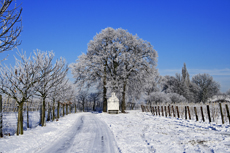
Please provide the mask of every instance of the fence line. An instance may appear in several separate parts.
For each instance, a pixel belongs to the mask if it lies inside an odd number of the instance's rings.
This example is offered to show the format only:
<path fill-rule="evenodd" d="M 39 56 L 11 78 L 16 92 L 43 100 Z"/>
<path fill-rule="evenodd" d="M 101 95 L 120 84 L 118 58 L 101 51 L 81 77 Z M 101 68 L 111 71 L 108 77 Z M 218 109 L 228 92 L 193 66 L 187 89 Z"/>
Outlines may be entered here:
<path fill-rule="evenodd" d="M 207 122 L 211 123 L 212 122 L 220 123 L 221 122 L 222 124 L 226 123 L 230 124 L 230 118 L 229 107 L 227 102 L 223 103 L 218 103 L 202 104 L 184 104 L 186 105 L 181 104 L 159 105 L 155 105 L 149 106 L 141 105 L 141 108 L 142 112 L 151 112 L 153 115 L 158 116 L 181 118 L 187 120 L 191 120 Z"/>

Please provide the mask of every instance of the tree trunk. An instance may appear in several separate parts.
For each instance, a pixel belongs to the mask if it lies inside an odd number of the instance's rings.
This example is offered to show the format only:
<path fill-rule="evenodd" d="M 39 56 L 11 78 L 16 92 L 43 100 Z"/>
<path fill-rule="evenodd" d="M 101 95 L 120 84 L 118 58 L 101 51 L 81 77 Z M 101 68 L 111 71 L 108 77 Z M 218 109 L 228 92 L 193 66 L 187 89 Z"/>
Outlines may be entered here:
<path fill-rule="evenodd" d="M 68 104 L 66 104 L 66 115 L 68 115 Z"/>
<path fill-rule="evenodd" d="M 125 113 L 125 101 L 126 87 L 126 81 L 125 81 L 123 86 L 122 99 L 122 111 L 120 112 Z"/>
<path fill-rule="evenodd" d="M 42 108 L 42 116 L 41 125 L 42 127 L 45 126 L 45 97 L 43 97 Z"/>
<path fill-rule="evenodd" d="M 64 103 L 63 105 L 63 118 L 65 114 L 64 111 Z"/>
<path fill-rule="evenodd" d="M 75 114 L 76 112 L 76 103 L 75 105 Z"/>
<path fill-rule="evenodd" d="M 50 106 L 48 102 L 48 106 L 46 107 L 48 107 L 47 120 L 48 121 L 50 121 Z"/>
<path fill-rule="evenodd" d="M 83 105 L 83 113 L 84 111 L 84 101 L 82 107 Z"/>
<path fill-rule="evenodd" d="M 22 101 L 19 105 L 18 112 L 18 122 L 17 131 L 17 135 L 21 134 L 22 136 L 23 134 L 23 103 Z"/>
<path fill-rule="evenodd" d="M 3 119 L 2 121 L 3 117 L 2 104 L 2 95 L 0 95 L 0 137 L 3 137 L 2 126 L 3 128 Z"/>
<path fill-rule="evenodd" d="M 52 117 L 52 121 L 54 121 L 55 117 L 55 106 L 53 102 L 53 106 L 52 110 L 53 114 Z"/>
<path fill-rule="evenodd" d="M 95 111 L 95 103 L 96 103 L 94 99 L 93 107 L 93 111 Z"/>
<path fill-rule="evenodd" d="M 29 109 L 28 104 L 29 106 L 28 100 L 27 103 L 27 128 L 29 128 Z"/>
<path fill-rule="evenodd" d="M 107 82 L 106 81 L 106 65 L 104 69 L 103 83 L 103 112 L 107 112 L 107 100 L 106 95 L 107 91 L 106 86 Z"/>
<path fill-rule="evenodd" d="M 69 114 L 71 114 L 71 105 L 69 103 Z"/>
<path fill-rule="evenodd" d="M 61 117 L 59 115 L 60 103 L 59 101 L 58 103 L 57 114 L 57 118 Z"/>

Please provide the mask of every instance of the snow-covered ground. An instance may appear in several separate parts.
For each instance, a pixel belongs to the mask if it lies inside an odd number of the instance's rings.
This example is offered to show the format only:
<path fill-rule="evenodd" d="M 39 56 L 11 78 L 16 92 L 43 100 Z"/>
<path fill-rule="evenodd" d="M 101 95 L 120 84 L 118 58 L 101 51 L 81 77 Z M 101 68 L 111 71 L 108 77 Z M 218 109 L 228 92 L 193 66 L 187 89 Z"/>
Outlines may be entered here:
<path fill-rule="evenodd" d="M 221 125 L 190 121 L 179 119 L 154 116 L 150 113 L 143 113 L 139 111 L 130 111 L 126 114 L 113 114 L 101 113 L 97 114 L 91 113 L 84 113 L 70 114 L 62 118 L 57 122 L 47 122 L 46 127 L 38 127 L 25 131 L 24 135 L 16 136 L 6 136 L 0 140 L 0 152 L 83 152 L 107 152 L 134 153 L 141 152 L 145 153 L 152 152 L 209 152 L 230 152 L 230 125 Z"/>

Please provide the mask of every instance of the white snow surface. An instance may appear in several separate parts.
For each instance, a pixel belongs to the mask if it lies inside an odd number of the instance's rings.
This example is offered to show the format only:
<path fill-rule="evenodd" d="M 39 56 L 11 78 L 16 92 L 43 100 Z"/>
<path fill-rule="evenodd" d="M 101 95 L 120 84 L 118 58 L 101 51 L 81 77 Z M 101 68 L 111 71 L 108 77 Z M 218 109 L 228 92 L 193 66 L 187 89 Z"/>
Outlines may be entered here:
<path fill-rule="evenodd" d="M 123 153 L 137 153 L 141 152 L 145 153 L 154 152 L 161 153 L 172 152 L 206 152 L 218 152 L 230 152 L 230 126 L 226 124 L 222 125 L 218 125 L 214 123 L 206 123 L 179 119 L 175 118 L 154 116 L 150 113 L 143 112 L 139 111 L 130 111 L 126 114 L 88 113 L 84 113 L 70 114 L 61 118 L 56 122 L 47 122 L 46 127 L 39 127 L 25 131 L 24 130 L 24 135 L 16 136 L 6 136 L 0 140 L 0 152 L 31 152 L 29 153 L 36 152 L 71 152 L 86 153 L 97 152 L 114 153 L 118 152 Z"/>

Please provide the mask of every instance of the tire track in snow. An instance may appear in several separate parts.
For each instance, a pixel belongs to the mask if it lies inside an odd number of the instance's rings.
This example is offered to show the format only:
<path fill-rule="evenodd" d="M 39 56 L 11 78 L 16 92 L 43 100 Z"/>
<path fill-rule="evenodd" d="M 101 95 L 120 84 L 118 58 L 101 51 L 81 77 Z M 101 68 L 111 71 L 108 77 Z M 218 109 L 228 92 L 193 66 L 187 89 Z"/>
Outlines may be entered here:
<path fill-rule="evenodd" d="M 109 128 L 108 128 L 106 123 L 97 118 L 94 114 L 90 113 L 83 113 L 73 125 L 73 126 L 61 139 L 57 140 L 52 144 L 47 145 L 46 148 L 40 149 L 36 151 L 39 152 L 49 153 L 53 152 L 58 153 L 65 152 L 70 153 L 68 152 L 97 153 L 117 153 L 118 151 L 117 147 L 118 148 L 113 135 Z"/>

